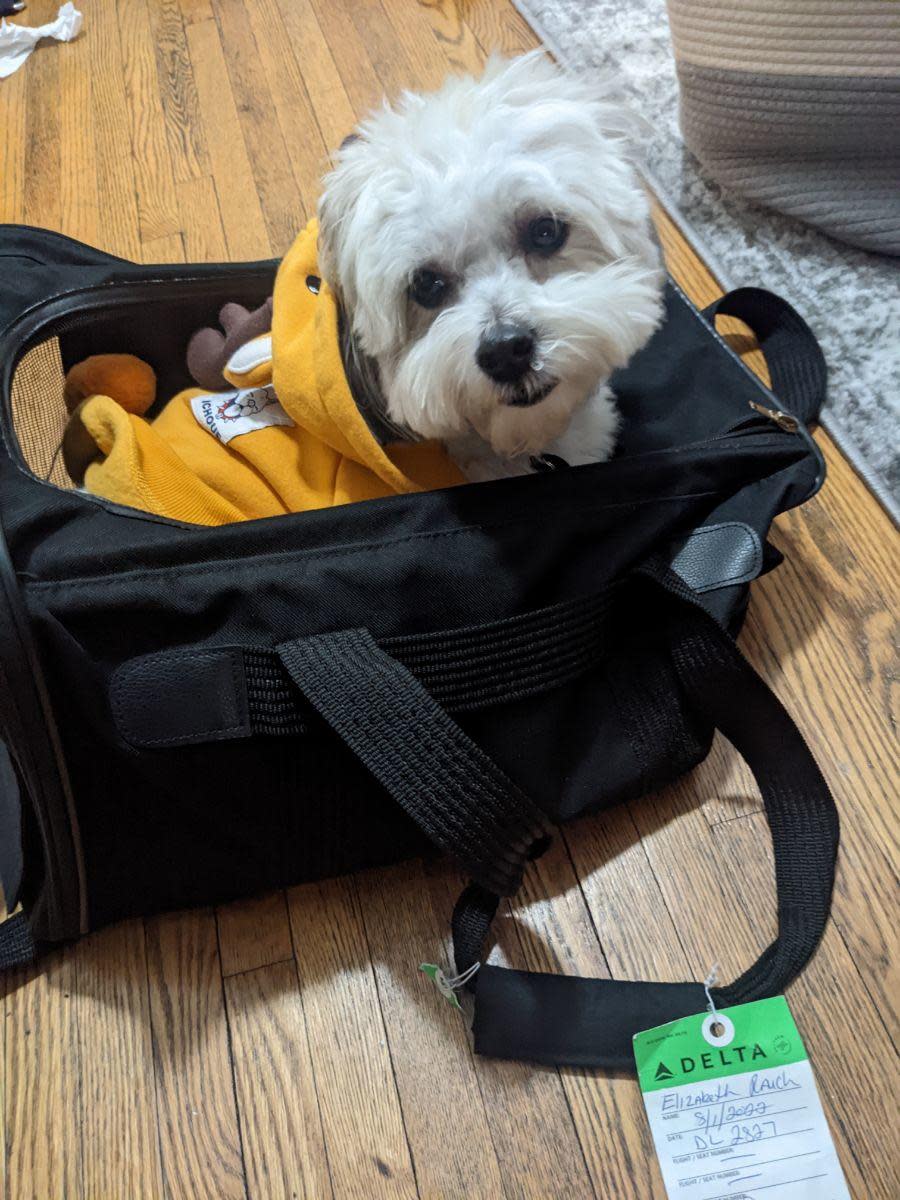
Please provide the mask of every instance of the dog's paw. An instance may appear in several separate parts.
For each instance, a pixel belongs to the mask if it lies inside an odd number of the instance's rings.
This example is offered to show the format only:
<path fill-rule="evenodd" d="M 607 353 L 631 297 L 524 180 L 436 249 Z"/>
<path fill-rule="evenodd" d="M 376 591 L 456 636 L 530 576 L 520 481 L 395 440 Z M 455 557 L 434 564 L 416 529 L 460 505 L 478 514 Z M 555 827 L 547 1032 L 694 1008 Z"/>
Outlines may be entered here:
<path fill-rule="evenodd" d="M 563 396 L 557 397 L 552 393 L 547 399 L 531 408 L 522 408 L 506 405 L 497 407 L 489 416 L 486 429 L 481 432 L 496 454 L 507 459 L 516 459 L 542 453 L 565 430 L 571 415 L 571 403 Z"/>
<path fill-rule="evenodd" d="M 571 466 L 576 466 L 607 461 L 614 452 L 620 419 L 611 390 L 604 386 L 590 397 L 572 416 L 567 428 L 551 445 L 543 448 L 548 452 L 558 456 Z"/>

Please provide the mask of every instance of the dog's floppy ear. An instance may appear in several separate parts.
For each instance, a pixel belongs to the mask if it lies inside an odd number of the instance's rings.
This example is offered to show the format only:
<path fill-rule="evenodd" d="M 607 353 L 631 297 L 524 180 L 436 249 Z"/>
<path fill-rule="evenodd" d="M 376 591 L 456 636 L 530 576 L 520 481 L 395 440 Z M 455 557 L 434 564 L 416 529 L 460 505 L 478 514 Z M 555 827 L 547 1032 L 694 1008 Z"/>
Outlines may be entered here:
<path fill-rule="evenodd" d="M 353 290 L 353 281 L 344 279 L 344 266 L 339 250 L 341 241 L 340 230 L 350 222 L 368 175 L 368 170 L 365 164 L 365 144 L 363 135 L 356 130 L 344 137 L 339 149 L 333 156 L 333 169 L 325 177 L 317 211 L 319 225 L 318 254 L 321 273 L 335 293 L 339 295 L 348 286 Z"/>

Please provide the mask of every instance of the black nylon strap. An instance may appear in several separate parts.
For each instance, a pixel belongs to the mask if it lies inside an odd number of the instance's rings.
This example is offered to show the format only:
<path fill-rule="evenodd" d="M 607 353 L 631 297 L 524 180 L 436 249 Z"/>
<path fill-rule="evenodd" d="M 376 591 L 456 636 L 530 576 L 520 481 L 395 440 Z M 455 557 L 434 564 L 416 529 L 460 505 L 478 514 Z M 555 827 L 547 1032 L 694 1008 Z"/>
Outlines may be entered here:
<path fill-rule="evenodd" d="M 457 971 L 461 972 L 482 959 L 485 940 L 501 894 L 513 893 L 527 859 L 546 834 L 546 819 L 521 791 L 455 723 L 420 682 L 361 629 L 286 641 L 277 650 L 295 685 L 436 844 L 458 859 L 475 880 L 461 896 L 452 920 Z M 690 589 L 662 563 L 641 570 L 634 585 L 653 589 L 675 670 L 691 705 L 724 733 L 748 762 L 759 784 L 773 838 L 778 894 L 778 936 L 753 966 L 731 985 L 713 990 L 720 1007 L 778 993 L 801 970 L 819 942 L 828 915 L 838 838 L 837 815 L 825 782 L 788 714 Z M 704 1008 L 703 985 L 579 979 L 483 966 L 476 977 L 475 1046 L 480 1053 L 567 1065 L 626 1068 L 631 1066 L 631 1036 L 640 1029 Z"/>
<path fill-rule="evenodd" d="M 764 354 L 771 378 L 771 389 L 787 411 L 807 425 L 816 420 L 826 395 L 827 371 L 825 359 L 816 337 L 803 319 L 789 303 L 765 289 L 745 287 L 728 292 L 703 310 L 703 316 L 713 324 L 717 315 L 733 316 L 745 322 L 754 333 Z"/>
<path fill-rule="evenodd" d="M 830 906 L 839 836 L 838 813 L 821 772 L 793 721 L 774 694 L 740 654 L 727 635 L 710 635 L 718 626 L 709 618 L 685 621 L 673 646 L 673 660 L 680 679 L 695 705 L 711 720 L 751 767 L 761 793 L 773 842 L 778 908 L 778 936 L 757 962 L 729 986 L 716 989 L 717 1003 L 729 1006 L 781 992 L 810 959 L 823 933 Z"/>
<path fill-rule="evenodd" d="M 546 836 L 547 823 L 543 813 L 468 736 L 405 667 L 380 648 L 367 630 L 359 629 L 298 639 L 280 644 L 277 650 L 294 683 L 371 772 L 438 846 L 455 857 L 474 878 L 495 894 L 512 894 L 517 888 L 532 845 Z"/>
<path fill-rule="evenodd" d="M 278 655 L 294 684 L 382 784 L 438 846 L 455 857 L 475 880 L 461 896 L 453 918 L 456 969 L 461 973 L 480 960 L 499 897 L 516 891 L 525 862 L 547 833 L 545 816 L 459 727 L 418 679 L 362 629 L 291 640 L 278 647 Z M 819 942 L 829 910 L 838 837 L 837 815 L 825 782 L 788 714 L 691 590 L 663 562 L 646 566 L 633 579 L 632 586 L 652 589 L 660 623 L 679 680 L 693 709 L 723 732 L 747 761 L 759 784 L 773 838 L 778 894 L 778 936 L 753 966 L 731 985 L 713 991 L 720 1007 L 778 993 L 801 970 Z M 631 1035 L 638 1030 L 704 1007 L 703 985 L 577 979 L 484 966 L 476 977 L 475 1046 L 481 1053 L 569 1065 L 623 1068 L 631 1065 Z M 431 638 L 427 647 L 435 668 L 430 678 L 447 678 L 439 663 L 448 653 L 464 676 L 473 650 L 441 648 Z M 417 667 L 428 678 L 428 662 Z"/>
<path fill-rule="evenodd" d="M 677 675 L 692 704 L 723 732 L 752 768 L 761 792 L 773 840 L 778 906 L 778 936 L 754 965 L 729 986 L 712 990 L 720 1008 L 779 993 L 802 970 L 821 938 L 829 911 L 839 833 L 836 809 L 822 775 L 786 710 L 739 652 L 734 643 L 672 573 L 656 565 L 645 572 L 647 580 L 661 588 L 670 616 L 667 635 Z M 632 1067 L 631 1038 L 640 1030 L 704 1008 L 703 985 L 580 979 L 484 966 L 475 978 L 475 1049 L 480 1053 L 556 1064 L 621 1069 Z M 493 914 L 489 897 L 472 886 L 461 895 L 454 917 L 456 969 L 461 972 L 483 957 L 483 946 Z"/>
<path fill-rule="evenodd" d="M 443 631 L 385 639 L 377 643 L 385 653 L 408 670 L 440 705 L 451 712 L 470 711 L 550 690 L 585 672 L 601 658 L 606 642 L 606 619 L 615 589 L 609 588 L 602 592 L 498 621 Z M 263 648 L 243 649 L 247 686 L 247 706 L 254 732 L 281 732 L 284 725 L 303 722 L 294 682 L 284 668 L 282 652 Z"/>
<path fill-rule="evenodd" d="M 29 963 L 35 958 L 36 948 L 25 913 L 21 910 L 0 924 L 0 971 Z"/>
<path fill-rule="evenodd" d="M 648 983 L 544 974 L 483 965 L 478 972 L 473 1033 L 476 1054 L 553 1065 L 612 1070 L 633 1070 L 632 1034 L 705 1010 L 706 1000 L 702 983 Z"/>
<path fill-rule="evenodd" d="M 119 734 L 132 746 L 151 749 L 254 736 L 290 736 L 305 732 L 311 704 L 299 693 L 277 651 L 269 646 L 183 646 L 136 657 L 120 665 L 113 674 L 109 700 Z M 609 613 L 616 589 L 608 585 L 603 591 L 478 625 L 384 639 L 378 645 L 417 677 L 435 700 L 451 713 L 470 711 L 535 695 L 566 684 L 595 666 L 605 652 Z"/>

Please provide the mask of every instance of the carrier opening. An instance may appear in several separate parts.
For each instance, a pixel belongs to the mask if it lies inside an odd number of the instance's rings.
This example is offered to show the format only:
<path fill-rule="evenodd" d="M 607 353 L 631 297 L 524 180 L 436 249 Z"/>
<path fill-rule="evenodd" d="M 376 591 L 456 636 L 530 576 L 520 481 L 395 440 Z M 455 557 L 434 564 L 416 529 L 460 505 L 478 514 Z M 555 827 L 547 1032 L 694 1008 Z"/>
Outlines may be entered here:
<path fill-rule="evenodd" d="M 296 277 L 298 294 L 285 297 L 290 320 L 277 328 L 272 311 L 272 279 L 228 277 L 116 283 L 51 302 L 43 323 L 32 309 L 32 328 L 23 330 L 22 352 L 13 371 L 9 414 L 23 465 L 39 479 L 65 489 L 77 488 L 116 504 L 184 523 L 215 526 L 402 494 L 435 490 L 467 482 L 439 442 L 399 441 L 392 429 L 384 439 L 352 394 L 343 366 L 337 303 L 302 263 Z"/>
<path fill-rule="evenodd" d="M 70 419 L 71 397 L 67 405 L 66 377 L 76 365 L 99 355 L 128 355 L 145 362 L 155 378 L 155 400 L 146 415 L 152 419 L 161 412 L 169 398 L 192 383 L 185 352 L 192 332 L 215 321 L 223 304 L 231 297 L 254 309 L 271 294 L 275 263 L 224 268 L 145 268 L 146 276 L 109 281 L 48 294 L 46 301 L 28 308 L 4 333 L 4 354 L 13 367 L 7 377 L 7 402 L 2 413 L 5 439 L 21 466 L 43 482 L 69 490 L 81 485 L 66 468 L 62 445 Z"/>
<path fill-rule="evenodd" d="M 276 265 L 163 267 L 109 266 L 97 283 L 60 290 L 25 311 L 4 334 L 8 393 L 3 419 L 6 441 L 19 465 L 54 488 L 79 488 L 136 513 L 149 513 L 186 525 L 215 526 L 411 492 L 435 491 L 467 481 L 439 443 L 396 442 L 373 430 L 369 413 L 355 401 L 343 368 L 340 319 L 336 302 L 301 254 L 288 281 L 292 328 L 279 330 L 278 309 L 266 308 L 275 286 Z M 783 425 L 777 402 L 671 284 L 666 289 L 666 318 L 650 343 L 612 381 L 621 417 L 614 458 L 677 453 L 727 438 L 776 434 L 810 440 L 802 422 Z M 105 384 L 72 396 L 72 371 L 97 357 L 138 359 L 152 375 L 153 394 L 143 407 L 120 403 Z M 668 347 L 678 346 L 685 385 L 674 404 L 667 374 L 659 370 Z M 728 387 L 715 389 L 715 404 L 700 403 L 724 353 L 733 363 Z M 75 465 L 65 446 L 78 405 L 84 455 Z M 190 348 L 199 331 L 206 331 L 200 364 Z M 530 465 L 543 472 L 563 465 L 547 458 Z M 297 434 L 312 429 L 316 448 L 303 444 Z"/>

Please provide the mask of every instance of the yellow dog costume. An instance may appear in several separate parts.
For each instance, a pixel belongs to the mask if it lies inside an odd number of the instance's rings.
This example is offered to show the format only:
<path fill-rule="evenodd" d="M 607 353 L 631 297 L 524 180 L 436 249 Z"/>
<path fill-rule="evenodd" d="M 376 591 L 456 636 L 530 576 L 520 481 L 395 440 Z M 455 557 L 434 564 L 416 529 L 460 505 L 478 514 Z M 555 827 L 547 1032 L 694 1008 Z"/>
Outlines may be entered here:
<path fill-rule="evenodd" d="M 85 489 L 110 500 L 184 522 L 215 525 L 460 484 L 464 478 L 438 443 L 400 443 L 386 447 L 378 443 L 354 401 L 343 369 L 339 344 L 337 303 L 324 281 L 315 293 L 306 282 L 317 275 L 317 226 L 313 220 L 299 236 L 279 268 L 274 289 L 272 332 L 242 345 L 230 358 L 223 374 L 235 390 L 210 394 L 194 387 L 176 394 L 152 422 L 130 410 L 141 405 L 94 394 L 77 410 L 82 426 L 102 456 L 87 467 L 84 477 Z"/>

